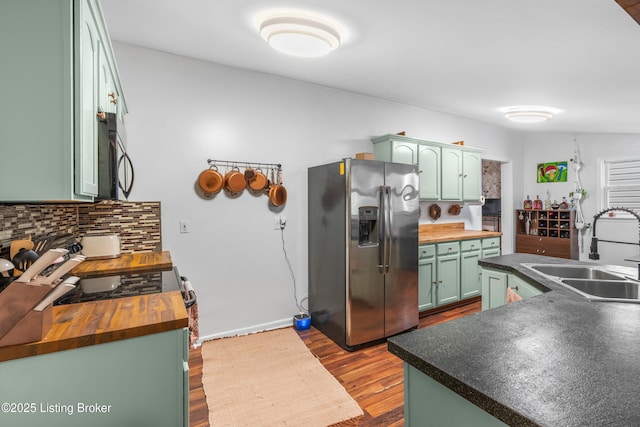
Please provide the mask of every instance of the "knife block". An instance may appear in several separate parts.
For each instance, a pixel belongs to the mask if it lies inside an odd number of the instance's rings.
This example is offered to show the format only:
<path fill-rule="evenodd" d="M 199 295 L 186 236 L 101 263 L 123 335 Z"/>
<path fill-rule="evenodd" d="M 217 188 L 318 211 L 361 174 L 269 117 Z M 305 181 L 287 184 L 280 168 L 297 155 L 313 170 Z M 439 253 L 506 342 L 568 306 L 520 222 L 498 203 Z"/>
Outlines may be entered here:
<path fill-rule="evenodd" d="M 52 306 L 50 305 L 41 311 L 32 310 L 53 288 L 46 285 L 12 282 L 4 291 L 0 292 L 0 347 L 22 344 L 41 340 L 47 335 L 52 326 Z"/>

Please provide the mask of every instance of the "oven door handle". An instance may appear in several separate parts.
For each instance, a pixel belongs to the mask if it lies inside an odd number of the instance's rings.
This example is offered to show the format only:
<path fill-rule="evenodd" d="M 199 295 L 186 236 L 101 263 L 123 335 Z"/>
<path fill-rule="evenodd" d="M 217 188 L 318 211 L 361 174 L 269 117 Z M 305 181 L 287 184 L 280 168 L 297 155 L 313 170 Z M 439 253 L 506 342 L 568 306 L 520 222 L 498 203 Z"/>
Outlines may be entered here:
<path fill-rule="evenodd" d="M 189 308 L 194 305 L 197 301 L 196 293 L 193 287 L 186 277 L 181 276 L 181 281 L 182 279 L 184 289 L 183 294 L 184 303 L 186 308 Z"/>

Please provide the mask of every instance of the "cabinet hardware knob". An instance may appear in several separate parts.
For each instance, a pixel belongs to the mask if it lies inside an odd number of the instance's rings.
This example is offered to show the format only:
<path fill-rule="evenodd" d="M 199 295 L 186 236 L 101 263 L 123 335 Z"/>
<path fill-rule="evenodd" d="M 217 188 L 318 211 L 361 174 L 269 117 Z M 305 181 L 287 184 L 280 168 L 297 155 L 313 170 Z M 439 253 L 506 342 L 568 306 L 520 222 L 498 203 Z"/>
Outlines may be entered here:
<path fill-rule="evenodd" d="M 96 113 L 96 115 L 99 119 L 104 120 L 106 119 L 106 113 L 102 111 L 100 111 Z"/>
<path fill-rule="evenodd" d="M 464 173 L 463 178 L 467 178 L 467 176 L 469 175 L 465 174 Z"/>
<path fill-rule="evenodd" d="M 107 95 L 111 98 L 113 98 L 109 101 L 112 102 L 110 103 L 117 104 L 116 94 L 113 92 L 112 92 Z"/>

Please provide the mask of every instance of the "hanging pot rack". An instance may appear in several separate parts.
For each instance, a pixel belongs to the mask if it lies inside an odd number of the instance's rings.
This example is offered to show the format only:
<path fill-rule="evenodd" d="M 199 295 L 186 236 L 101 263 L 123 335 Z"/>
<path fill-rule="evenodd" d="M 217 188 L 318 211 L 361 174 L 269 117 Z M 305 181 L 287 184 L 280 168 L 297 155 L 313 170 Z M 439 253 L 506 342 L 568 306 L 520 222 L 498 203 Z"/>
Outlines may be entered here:
<path fill-rule="evenodd" d="M 241 166 L 258 168 L 265 169 L 277 169 L 278 173 L 282 171 L 282 165 L 273 163 L 252 162 L 242 161 L 224 160 L 208 159 L 207 162 L 210 166 L 237 167 L 241 167 Z"/>

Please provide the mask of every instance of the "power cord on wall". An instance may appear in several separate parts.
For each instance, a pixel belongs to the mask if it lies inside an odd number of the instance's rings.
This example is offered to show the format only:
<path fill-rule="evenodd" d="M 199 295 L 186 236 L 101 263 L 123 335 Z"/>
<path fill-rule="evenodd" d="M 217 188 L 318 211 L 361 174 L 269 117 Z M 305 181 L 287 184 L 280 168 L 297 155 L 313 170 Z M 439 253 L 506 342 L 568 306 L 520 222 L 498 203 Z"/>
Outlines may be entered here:
<path fill-rule="evenodd" d="M 308 314 L 308 307 L 306 310 L 303 306 L 304 301 L 309 299 L 307 297 L 303 298 L 300 302 L 298 302 L 297 291 L 297 287 L 295 275 L 290 261 L 287 253 L 286 248 L 285 242 L 284 233 L 286 222 L 282 221 L 280 223 L 280 227 L 282 243 L 282 247 L 284 255 L 289 271 L 290 275 L 292 279 L 293 287 L 293 295 L 295 303 L 301 315 L 302 314 Z"/>

